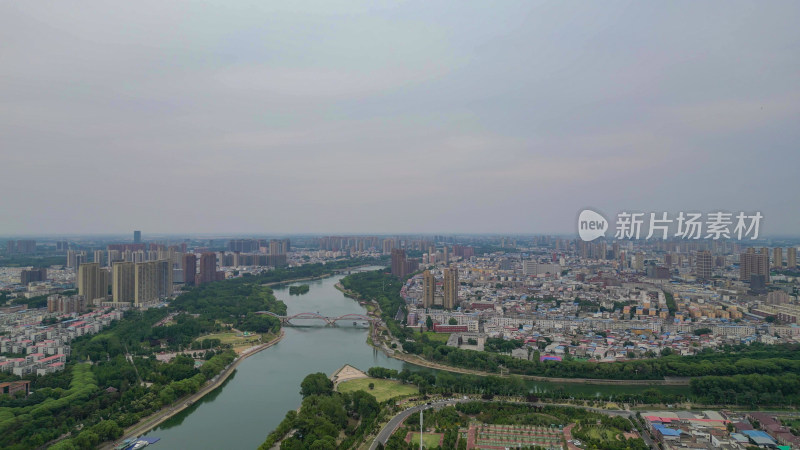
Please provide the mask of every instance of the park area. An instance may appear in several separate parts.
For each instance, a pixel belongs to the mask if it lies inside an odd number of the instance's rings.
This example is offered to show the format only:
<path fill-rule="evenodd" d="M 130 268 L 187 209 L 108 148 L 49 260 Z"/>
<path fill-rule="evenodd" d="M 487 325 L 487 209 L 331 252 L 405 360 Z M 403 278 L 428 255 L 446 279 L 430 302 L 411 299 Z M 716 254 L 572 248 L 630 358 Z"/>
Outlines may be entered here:
<path fill-rule="evenodd" d="M 408 384 L 403 384 L 397 381 L 371 378 L 360 378 L 338 383 L 337 391 L 345 393 L 361 390 L 369 393 L 375 397 L 379 403 L 392 398 L 409 396 L 418 394 L 418 387 Z M 368 386 L 373 383 L 373 390 Z"/>
<path fill-rule="evenodd" d="M 437 447 L 441 445 L 443 435 L 440 433 L 424 433 L 422 437 L 423 444 L 424 448 L 429 449 Z M 409 432 L 406 438 L 407 442 L 414 444 L 419 445 L 420 439 L 420 432 Z"/>
<path fill-rule="evenodd" d="M 257 345 L 262 342 L 262 334 L 243 332 L 232 332 L 227 332 L 215 333 L 199 337 L 194 340 L 197 342 L 202 342 L 206 340 L 219 340 L 220 344 L 225 345 L 230 345 L 236 353 L 240 353 L 244 349 Z M 267 342 L 271 337 L 271 335 L 264 335 L 263 342 Z"/>
<path fill-rule="evenodd" d="M 430 331 L 419 333 L 421 332 L 414 332 L 413 339 L 418 342 L 422 341 L 422 337 L 425 336 L 429 341 L 434 342 L 445 343 L 449 340 L 450 333 L 438 333 Z"/>

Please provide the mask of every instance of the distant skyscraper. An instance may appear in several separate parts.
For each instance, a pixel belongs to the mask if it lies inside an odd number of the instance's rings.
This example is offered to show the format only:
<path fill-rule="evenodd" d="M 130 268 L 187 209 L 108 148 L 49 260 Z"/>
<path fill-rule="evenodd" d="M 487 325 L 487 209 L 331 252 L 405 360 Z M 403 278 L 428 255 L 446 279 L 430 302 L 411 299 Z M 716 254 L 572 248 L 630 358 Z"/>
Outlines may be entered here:
<path fill-rule="evenodd" d="M 135 233 L 134 234 L 133 236 L 135 245 L 136 244 L 141 243 L 141 231 L 137 230 L 133 232 Z"/>
<path fill-rule="evenodd" d="M 793 269 L 797 267 L 797 248 L 795 247 L 789 247 L 787 250 L 787 268 L 792 269 Z"/>
<path fill-rule="evenodd" d="M 103 250 L 95 250 L 93 253 L 93 262 L 98 263 L 102 268 L 104 265 L 104 254 Z"/>
<path fill-rule="evenodd" d="M 35 268 L 31 269 L 22 269 L 20 277 L 20 284 L 25 285 L 34 282 L 46 281 L 47 277 L 47 269 L 43 268 Z"/>
<path fill-rule="evenodd" d="M 259 241 L 254 239 L 233 239 L 228 242 L 228 250 L 234 252 L 238 252 L 249 253 L 253 252 L 258 251 L 259 247 Z"/>
<path fill-rule="evenodd" d="M 271 239 L 269 242 L 269 254 L 273 255 L 284 254 L 288 253 L 290 247 L 290 243 L 289 239 Z"/>
<path fill-rule="evenodd" d="M 112 265 L 112 296 L 113 302 L 133 302 L 135 294 L 135 270 L 134 263 L 130 262 L 114 262 Z"/>
<path fill-rule="evenodd" d="M 158 298 L 166 298 L 172 296 L 173 278 L 172 264 L 166 258 L 151 262 L 156 266 L 157 276 L 156 280 L 157 288 L 157 294 Z"/>
<path fill-rule="evenodd" d="M 28 254 L 35 253 L 36 249 L 36 240 L 20 240 L 16 241 L 12 240 L 8 240 L 6 244 L 8 254 L 15 253 L 19 253 Z"/>
<path fill-rule="evenodd" d="M 632 259 L 631 266 L 634 270 L 639 271 L 645 270 L 644 269 L 644 253 L 639 252 L 639 253 L 634 254 Z"/>
<path fill-rule="evenodd" d="M 697 278 L 707 280 L 711 279 L 713 272 L 713 257 L 710 251 L 703 251 L 697 252 L 696 259 L 696 274 Z"/>
<path fill-rule="evenodd" d="M 201 254 L 199 267 L 198 284 L 202 284 L 214 281 L 216 280 L 216 268 L 217 258 L 215 253 L 211 252 L 207 252 L 202 254 Z"/>
<path fill-rule="evenodd" d="M 456 269 L 444 268 L 443 303 L 444 309 L 453 310 L 458 303 L 458 273 Z"/>
<path fill-rule="evenodd" d="M 772 267 L 780 269 L 783 267 L 783 254 L 782 250 L 784 250 L 780 247 L 777 247 L 773 248 L 773 254 Z"/>
<path fill-rule="evenodd" d="M 191 253 L 183 254 L 183 268 L 184 278 L 185 284 L 190 285 L 195 285 L 197 270 L 197 258 L 195 254 Z"/>
<path fill-rule="evenodd" d="M 764 283 L 769 282 L 769 256 L 766 248 L 762 248 L 761 253 L 756 253 L 753 248 L 748 248 L 746 252 L 740 254 L 740 280 L 745 281 L 751 281 L 751 275 L 759 275 L 764 277 Z"/>
<path fill-rule="evenodd" d="M 276 240 L 272 239 L 274 240 L 270 240 L 269 245 L 269 254 L 279 254 L 280 252 L 280 243 Z"/>
<path fill-rule="evenodd" d="M 423 271 L 423 307 L 427 308 L 431 307 L 434 303 L 435 293 L 435 279 L 433 274 L 428 270 Z"/>
<path fill-rule="evenodd" d="M 18 240 L 16 243 L 16 250 L 18 253 L 29 254 L 36 252 L 36 240 Z"/>
<path fill-rule="evenodd" d="M 395 248 L 391 250 L 391 269 L 392 275 L 402 279 L 406 276 L 406 255 L 404 250 Z"/>

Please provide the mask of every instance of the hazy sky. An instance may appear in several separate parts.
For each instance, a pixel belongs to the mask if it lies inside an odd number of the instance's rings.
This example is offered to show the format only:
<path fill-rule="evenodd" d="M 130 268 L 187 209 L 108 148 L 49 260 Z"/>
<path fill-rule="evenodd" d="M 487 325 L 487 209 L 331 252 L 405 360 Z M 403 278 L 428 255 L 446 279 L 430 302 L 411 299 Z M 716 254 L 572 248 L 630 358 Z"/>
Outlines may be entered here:
<path fill-rule="evenodd" d="M 800 162 L 800 2 L 738 2 L 510 2 L 358 2 L 168 1 L 8 1 L 0 3 L 0 234 L 122 232 L 348 232 L 572 232 L 579 209 L 663 211 L 696 210 L 762 211 L 764 232 L 800 234 L 798 175 Z"/>

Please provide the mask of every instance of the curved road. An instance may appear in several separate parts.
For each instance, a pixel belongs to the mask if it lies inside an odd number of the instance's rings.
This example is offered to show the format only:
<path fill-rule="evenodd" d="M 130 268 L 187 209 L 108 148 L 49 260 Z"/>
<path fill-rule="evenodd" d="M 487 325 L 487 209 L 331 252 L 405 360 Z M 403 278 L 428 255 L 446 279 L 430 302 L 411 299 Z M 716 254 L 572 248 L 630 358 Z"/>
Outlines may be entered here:
<path fill-rule="evenodd" d="M 376 450 L 378 443 L 385 444 L 389 438 L 404 420 L 412 414 L 424 409 L 435 408 L 439 408 L 461 402 L 472 401 L 469 399 L 459 399 L 457 400 L 448 400 L 430 403 L 421 405 L 404 410 L 391 419 L 383 429 L 379 433 L 371 445 L 369 450 Z"/>

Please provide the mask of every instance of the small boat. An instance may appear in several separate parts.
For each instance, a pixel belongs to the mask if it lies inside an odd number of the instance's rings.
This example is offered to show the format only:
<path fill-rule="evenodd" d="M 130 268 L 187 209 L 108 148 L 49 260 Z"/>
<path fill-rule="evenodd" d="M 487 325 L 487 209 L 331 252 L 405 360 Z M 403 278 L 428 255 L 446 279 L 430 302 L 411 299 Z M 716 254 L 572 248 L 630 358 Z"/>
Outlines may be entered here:
<path fill-rule="evenodd" d="M 135 438 L 128 438 L 123 441 L 118 445 L 115 448 L 115 450 L 123 450 L 128 448 L 135 442 Z"/>
<path fill-rule="evenodd" d="M 145 440 L 139 440 L 129 449 L 132 450 L 139 450 L 149 445 L 149 442 Z"/>

